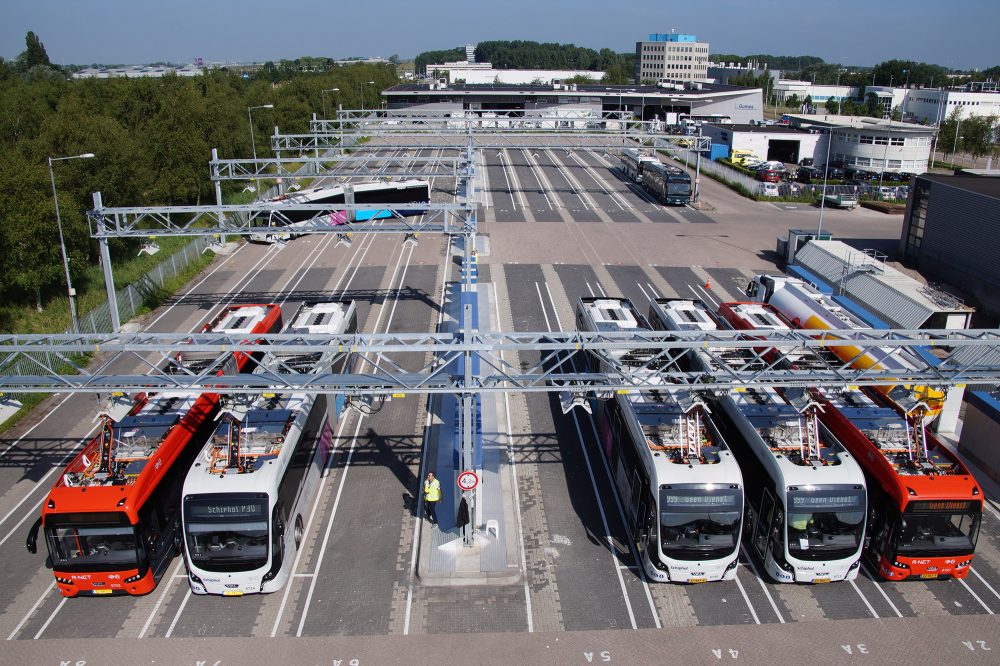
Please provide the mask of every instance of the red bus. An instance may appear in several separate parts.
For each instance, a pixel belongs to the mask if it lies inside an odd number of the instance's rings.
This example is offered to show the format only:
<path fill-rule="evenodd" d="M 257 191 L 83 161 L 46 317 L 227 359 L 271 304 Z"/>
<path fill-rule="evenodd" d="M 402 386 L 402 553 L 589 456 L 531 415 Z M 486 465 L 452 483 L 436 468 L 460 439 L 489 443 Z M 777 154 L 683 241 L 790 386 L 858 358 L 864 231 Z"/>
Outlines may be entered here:
<path fill-rule="evenodd" d="M 865 474 L 869 497 L 869 505 L 865 559 L 885 580 L 964 578 L 969 573 L 981 523 L 983 504 L 982 491 L 964 464 L 929 432 L 921 411 L 909 415 L 877 387 L 846 387 L 839 391 L 826 390 L 813 392 L 823 408 L 819 415 L 822 424 L 857 460 Z M 792 328 L 790 324 L 771 304 L 756 303 L 722 303 L 720 312 L 736 329 L 749 330 Z M 801 356 L 785 360 L 794 367 L 808 368 L 809 358 Z M 774 354 L 767 353 L 767 361 L 774 362 Z"/>
<path fill-rule="evenodd" d="M 29 552 L 36 553 L 39 529 L 43 529 L 48 553 L 45 566 L 52 568 L 62 596 L 131 594 L 140 595 L 152 591 L 178 549 L 182 483 L 194 457 L 213 429 L 213 416 L 218 407 L 219 395 L 208 393 L 164 392 L 152 395 L 138 394 L 133 401 L 123 394 L 114 395 L 110 408 L 100 412 L 101 430 L 64 470 L 50 491 L 39 518 L 32 527 L 25 543 Z M 277 304 L 228 306 L 205 332 L 270 333 L 281 329 L 281 310 Z M 235 354 L 225 368 L 237 372 L 252 369 L 249 354 Z"/>

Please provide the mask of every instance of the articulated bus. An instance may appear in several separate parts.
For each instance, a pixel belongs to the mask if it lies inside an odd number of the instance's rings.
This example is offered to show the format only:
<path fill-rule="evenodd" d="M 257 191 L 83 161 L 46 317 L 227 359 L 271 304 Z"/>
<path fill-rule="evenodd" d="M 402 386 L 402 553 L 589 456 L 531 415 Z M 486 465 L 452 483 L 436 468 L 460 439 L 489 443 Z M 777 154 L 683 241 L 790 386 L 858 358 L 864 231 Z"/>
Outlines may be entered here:
<path fill-rule="evenodd" d="M 790 389 L 781 394 L 774 388 L 735 387 L 731 393 L 718 395 L 715 402 L 721 409 L 720 429 L 725 434 L 740 465 L 746 484 L 745 538 L 750 544 L 749 550 L 772 579 L 779 582 L 823 583 L 857 578 L 864 538 L 867 500 L 863 473 L 851 454 L 837 442 L 822 435 L 817 415 L 818 405 L 805 389 Z M 650 307 L 653 327 L 662 330 L 715 330 L 723 327 L 723 321 L 711 313 L 702 302 L 682 299 L 659 299 Z M 735 348 L 714 354 L 714 358 L 697 350 L 685 355 L 690 369 L 718 375 L 728 368 L 748 368 L 754 364 L 754 352 Z M 725 315 L 725 303 L 719 309 Z"/>
<path fill-rule="evenodd" d="M 412 216 L 425 214 L 425 210 L 415 209 L 381 210 L 376 208 L 355 210 L 353 220 L 347 212 L 342 210 L 325 213 L 313 210 L 287 210 L 291 206 L 297 204 L 345 204 L 345 188 L 350 187 L 355 204 L 416 204 L 425 205 L 430 202 L 430 182 L 423 180 L 411 179 L 403 181 L 379 181 L 315 188 L 282 195 L 268 201 L 274 209 L 267 218 L 258 220 L 254 231 L 249 236 L 251 240 L 259 242 L 271 242 L 275 240 L 288 240 L 295 236 L 295 232 L 290 230 L 278 231 L 282 227 L 293 228 L 316 217 L 325 218 L 330 225 L 342 225 L 351 222 L 363 222 L 375 219 L 388 219 L 395 215 Z"/>
<path fill-rule="evenodd" d="M 123 395 L 114 395 L 108 408 L 99 413 L 100 432 L 66 468 L 48 494 L 39 519 L 33 525 L 25 542 L 29 552 L 36 553 L 38 533 L 43 528 L 48 554 L 45 565 L 52 568 L 62 596 L 131 594 L 140 595 L 152 591 L 180 546 L 179 539 L 181 489 L 184 476 L 199 446 L 207 438 L 219 399 L 215 394 L 165 392 L 151 395 L 139 394 L 134 401 Z M 267 321 L 280 327 L 280 309 L 277 305 L 228 307 L 234 322 L 243 322 L 244 307 L 256 324 L 231 331 L 223 327 L 214 331 L 268 333 Z M 249 357 L 245 355 L 225 367 L 238 371 L 244 368 Z"/>
<path fill-rule="evenodd" d="M 213 435 L 199 453 L 183 484 L 183 514 L 184 554 L 191 590 L 196 594 L 232 596 L 273 592 L 283 587 L 291 576 L 295 553 L 301 544 L 306 520 L 331 450 L 333 433 L 328 418 L 328 397 L 319 393 L 265 394 L 244 405 L 231 400 L 225 404 Z M 354 301 L 303 304 L 287 328 L 286 333 L 357 333 L 357 315 Z M 279 356 L 282 363 L 301 372 L 341 372 L 344 365 L 330 366 L 336 351 Z"/>
<path fill-rule="evenodd" d="M 642 183 L 644 170 L 649 166 L 661 163 L 655 158 L 645 154 L 638 149 L 630 148 L 622 151 L 622 170 L 625 176 L 636 183 Z"/>
<path fill-rule="evenodd" d="M 983 496 L 973 476 L 961 461 L 927 430 L 923 419 L 906 416 L 892 406 L 884 392 L 850 387 L 837 392 L 823 390 L 821 401 L 825 408 L 820 416 L 822 423 L 857 459 L 866 475 L 870 506 L 867 529 L 866 561 L 886 580 L 901 580 L 911 578 L 965 578 L 969 573 L 982 516 Z M 822 294 L 803 282 L 782 277 L 759 276 L 768 279 L 770 303 L 781 316 L 802 315 L 802 306 L 826 310 L 817 314 L 840 320 L 846 314 Z"/>
<path fill-rule="evenodd" d="M 687 171 L 683 169 L 657 162 L 656 164 L 648 165 L 643 170 L 643 187 L 662 204 L 671 205 L 686 205 L 690 203 L 692 194 L 691 179 Z"/>
<path fill-rule="evenodd" d="M 651 388 L 625 394 L 618 393 L 611 399 L 601 402 L 597 417 L 601 444 L 608 457 L 629 530 L 638 547 L 646 573 L 654 581 L 693 583 L 734 579 L 737 569 L 743 510 L 743 480 L 738 465 L 699 394 L 683 388 L 670 388 L 651 367 L 646 378 Z M 603 331 L 649 330 L 648 326 L 629 300 L 621 298 L 582 298 L 577 305 L 578 330 Z M 641 366 L 641 357 L 633 358 Z"/>

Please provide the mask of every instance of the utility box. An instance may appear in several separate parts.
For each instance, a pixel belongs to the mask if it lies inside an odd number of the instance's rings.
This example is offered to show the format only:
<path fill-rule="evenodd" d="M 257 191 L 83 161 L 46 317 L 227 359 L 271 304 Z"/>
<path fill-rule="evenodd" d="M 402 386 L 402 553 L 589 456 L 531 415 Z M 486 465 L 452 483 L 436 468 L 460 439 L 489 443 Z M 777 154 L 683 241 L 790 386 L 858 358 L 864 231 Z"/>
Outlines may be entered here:
<path fill-rule="evenodd" d="M 828 233 L 817 233 L 809 230 L 797 229 L 789 229 L 783 257 L 786 264 L 793 264 L 795 256 L 802 247 L 811 240 L 832 240 L 832 234 Z"/>

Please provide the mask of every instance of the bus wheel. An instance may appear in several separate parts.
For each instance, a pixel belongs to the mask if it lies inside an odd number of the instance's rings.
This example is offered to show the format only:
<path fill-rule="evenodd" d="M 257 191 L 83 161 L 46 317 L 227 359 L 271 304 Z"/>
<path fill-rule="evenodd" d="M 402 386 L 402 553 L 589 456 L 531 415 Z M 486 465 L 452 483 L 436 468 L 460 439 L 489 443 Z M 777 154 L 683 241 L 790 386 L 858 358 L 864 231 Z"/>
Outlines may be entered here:
<path fill-rule="evenodd" d="M 304 534 L 304 528 L 302 519 L 301 515 L 297 515 L 295 522 L 294 528 L 294 532 L 293 532 L 296 549 L 300 547 Z"/>

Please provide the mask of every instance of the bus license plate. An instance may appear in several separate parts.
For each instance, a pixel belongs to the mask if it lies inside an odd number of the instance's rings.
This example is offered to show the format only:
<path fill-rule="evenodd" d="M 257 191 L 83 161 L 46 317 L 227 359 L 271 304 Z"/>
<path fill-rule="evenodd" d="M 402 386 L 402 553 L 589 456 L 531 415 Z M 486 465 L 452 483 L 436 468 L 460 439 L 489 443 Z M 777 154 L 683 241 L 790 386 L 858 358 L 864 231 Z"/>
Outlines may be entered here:
<path fill-rule="evenodd" d="M 812 580 L 812 582 L 817 584 L 824 583 L 830 583 L 832 579 L 828 578 L 817 578 Z"/>
<path fill-rule="evenodd" d="M 703 583 L 707 582 L 707 578 L 692 578 L 688 580 L 688 583 L 694 584 L 699 583 Z"/>
<path fill-rule="evenodd" d="M 921 578 L 924 579 L 934 579 L 938 578 L 938 574 L 934 573 L 923 573 L 925 574 L 921 574 Z"/>
<path fill-rule="evenodd" d="M 94 589 L 92 594 L 99 595 L 107 595 L 112 594 L 113 590 L 109 589 Z"/>
<path fill-rule="evenodd" d="M 243 592 L 240 590 L 225 590 L 223 594 L 225 596 L 242 596 Z"/>

